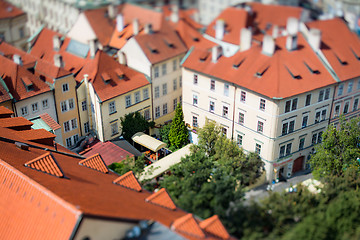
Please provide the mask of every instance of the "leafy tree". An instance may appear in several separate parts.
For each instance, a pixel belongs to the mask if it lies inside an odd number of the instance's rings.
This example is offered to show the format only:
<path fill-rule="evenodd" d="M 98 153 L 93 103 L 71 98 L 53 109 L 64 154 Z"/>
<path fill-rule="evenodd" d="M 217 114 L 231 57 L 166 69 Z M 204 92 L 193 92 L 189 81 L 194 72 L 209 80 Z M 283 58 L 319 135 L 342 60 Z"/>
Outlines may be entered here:
<path fill-rule="evenodd" d="M 132 136 L 136 133 L 139 132 L 144 132 L 149 130 L 149 128 L 154 126 L 154 122 L 149 122 L 138 112 L 134 112 L 127 114 L 123 117 L 120 118 L 122 131 L 122 136 L 128 141 L 130 141 Z"/>
<path fill-rule="evenodd" d="M 161 127 L 159 132 L 161 140 L 162 141 L 167 144 L 168 147 L 170 147 L 169 134 L 171 127 L 171 123 L 167 124 L 166 124 Z"/>
<path fill-rule="evenodd" d="M 122 175 L 128 172 L 129 171 L 133 171 L 136 177 L 137 176 L 138 177 L 144 170 L 146 162 L 146 159 L 144 155 L 141 156 L 134 160 L 134 159 L 127 157 L 126 159 L 119 163 L 113 163 L 110 165 L 109 166 L 110 169 L 121 175 Z"/>
<path fill-rule="evenodd" d="M 360 129 L 359 125 L 360 119 L 356 118 L 349 121 L 341 120 L 338 129 L 334 126 L 330 125 L 323 135 L 323 141 L 315 147 L 316 152 L 310 160 L 311 167 L 312 167 L 314 176 L 319 177 L 330 175 L 334 175 L 339 176 L 343 175 L 345 170 L 353 168 L 359 171 L 360 169 L 360 164 L 359 160 L 360 154 Z"/>
<path fill-rule="evenodd" d="M 169 139 L 171 146 L 176 147 L 174 148 L 178 149 L 184 146 L 188 143 L 188 140 L 189 134 L 186 126 L 184 120 L 182 108 L 180 103 L 176 106 L 176 110 L 174 118 L 173 118 L 169 134 Z"/>

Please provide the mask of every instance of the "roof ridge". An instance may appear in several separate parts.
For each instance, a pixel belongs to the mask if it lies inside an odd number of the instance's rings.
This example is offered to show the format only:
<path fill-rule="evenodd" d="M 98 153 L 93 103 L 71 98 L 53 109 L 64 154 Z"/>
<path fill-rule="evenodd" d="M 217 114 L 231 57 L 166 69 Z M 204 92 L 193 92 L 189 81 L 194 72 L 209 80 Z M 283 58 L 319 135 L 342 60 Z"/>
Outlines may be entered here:
<path fill-rule="evenodd" d="M 102 156 L 98 153 L 94 155 L 85 159 L 80 161 L 79 164 L 98 171 L 104 173 L 108 173 L 109 171 L 106 165 L 101 157 Z"/>
<path fill-rule="evenodd" d="M 34 159 L 29 161 L 24 164 L 27 167 L 46 173 L 60 178 L 64 177 L 64 173 L 62 171 L 60 167 L 54 158 L 51 153 L 48 152 Z"/>
<path fill-rule="evenodd" d="M 200 227 L 198 223 L 191 213 L 189 213 L 175 220 L 171 226 L 171 229 L 181 233 L 193 236 L 199 238 L 204 238 L 206 237 L 204 232 L 203 231 Z"/>
<path fill-rule="evenodd" d="M 167 208 L 171 210 L 175 210 L 177 208 L 170 196 L 168 192 L 167 192 L 165 188 L 163 188 L 158 191 L 154 193 L 145 199 L 145 201 L 153 204 L 158 205 L 162 207 Z"/>
<path fill-rule="evenodd" d="M 135 176 L 133 172 L 134 171 L 130 171 L 122 175 L 113 181 L 114 184 L 117 184 L 126 188 L 140 192 L 142 189 L 142 188 Z"/>
<path fill-rule="evenodd" d="M 200 228 L 211 234 L 221 238 L 224 239 L 229 239 L 230 237 L 230 236 L 225 228 L 221 222 L 217 214 L 213 216 L 208 218 L 199 223 Z"/>

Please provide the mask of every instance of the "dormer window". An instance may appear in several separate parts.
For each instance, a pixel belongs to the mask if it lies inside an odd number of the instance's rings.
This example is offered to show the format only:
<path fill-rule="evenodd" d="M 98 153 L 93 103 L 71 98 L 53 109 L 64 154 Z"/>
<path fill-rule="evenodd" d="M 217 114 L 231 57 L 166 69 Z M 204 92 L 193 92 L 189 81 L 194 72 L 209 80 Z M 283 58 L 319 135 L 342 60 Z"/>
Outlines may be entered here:
<path fill-rule="evenodd" d="M 103 80 L 106 84 L 110 82 L 111 78 L 108 73 L 105 72 L 101 74 L 101 76 Z"/>
<path fill-rule="evenodd" d="M 21 79 L 27 91 L 32 91 L 34 89 L 33 84 L 29 78 L 27 77 L 22 77 Z"/>

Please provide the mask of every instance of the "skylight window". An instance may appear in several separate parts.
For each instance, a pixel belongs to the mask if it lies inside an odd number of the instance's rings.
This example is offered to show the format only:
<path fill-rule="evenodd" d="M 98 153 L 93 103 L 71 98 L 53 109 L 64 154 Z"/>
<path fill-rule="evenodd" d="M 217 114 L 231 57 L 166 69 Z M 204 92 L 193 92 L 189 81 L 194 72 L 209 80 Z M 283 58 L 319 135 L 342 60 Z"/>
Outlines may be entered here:
<path fill-rule="evenodd" d="M 299 71 L 294 66 L 290 65 L 287 65 L 285 66 L 288 71 L 290 74 L 294 79 L 302 79 L 302 78 Z"/>
<path fill-rule="evenodd" d="M 345 57 L 344 57 L 338 53 L 333 52 L 335 53 L 334 54 L 337 59 L 341 65 L 347 65 L 348 63 L 345 59 Z"/>
<path fill-rule="evenodd" d="M 311 64 L 304 61 L 304 64 L 307 68 L 312 74 L 319 74 L 320 72 L 319 71 L 315 69 L 314 65 L 311 65 Z"/>
<path fill-rule="evenodd" d="M 108 73 L 105 72 L 101 74 L 102 78 L 105 83 L 110 83 L 108 82 L 112 79 L 111 78 Z"/>
<path fill-rule="evenodd" d="M 236 60 L 235 60 L 233 64 L 233 68 L 234 68 L 238 69 L 241 64 L 245 61 L 245 58 L 240 58 Z"/>
<path fill-rule="evenodd" d="M 205 52 L 201 54 L 200 57 L 200 61 L 205 61 L 208 57 L 210 54 L 209 52 Z"/>
<path fill-rule="evenodd" d="M 265 72 L 266 72 L 269 67 L 268 65 L 263 65 L 263 66 L 259 68 L 255 74 L 255 76 L 260 77 L 262 77 Z"/>

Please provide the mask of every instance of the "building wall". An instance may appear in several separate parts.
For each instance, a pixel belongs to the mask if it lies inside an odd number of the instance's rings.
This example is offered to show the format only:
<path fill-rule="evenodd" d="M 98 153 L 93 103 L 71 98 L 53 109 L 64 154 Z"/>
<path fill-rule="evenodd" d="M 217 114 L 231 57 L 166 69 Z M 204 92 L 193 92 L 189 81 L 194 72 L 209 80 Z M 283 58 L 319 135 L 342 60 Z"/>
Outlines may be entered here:
<path fill-rule="evenodd" d="M 143 73 L 148 76 L 151 76 L 151 64 L 144 53 L 139 45 L 136 41 L 135 38 L 131 38 L 124 46 L 121 50 L 121 51 L 125 53 L 128 66 L 138 71 Z"/>
<path fill-rule="evenodd" d="M 69 38 L 74 39 L 85 44 L 88 44 L 90 40 L 94 40 L 97 39 L 96 35 L 93 30 L 84 13 L 81 13 L 78 18 L 76 22 L 67 35 Z"/>
<path fill-rule="evenodd" d="M 0 37 L 3 36 L 5 41 L 16 47 L 21 49 L 26 50 L 26 41 L 29 35 L 28 36 L 28 31 L 26 27 L 27 18 L 26 14 L 24 14 L 13 18 L 1 19 L 0 20 Z"/>
<path fill-rule="evenodd" d="M 10 101 L 7 101 L 0 103 L 0 106 L 3 106 L 14 112 L 13 105 L 12 104 L 12 100 L 8 100 Z"/>
<path fill-rule="evenodd" d="M 91 102 L 90 102 L 85 82 L 82 82 L 80 86 L 76 89 L 77 95 L 78 106 L 80 126 L 81 126 L 81 136 L 85 136 L 89 133 L 86 128 L 85 125 L 89 125 L 89 130 L 91 129 L 92 121 L 91 123 L 92 117 Z M 83 102 L 84 102 L 86 107 L 82 107 Z"/>

